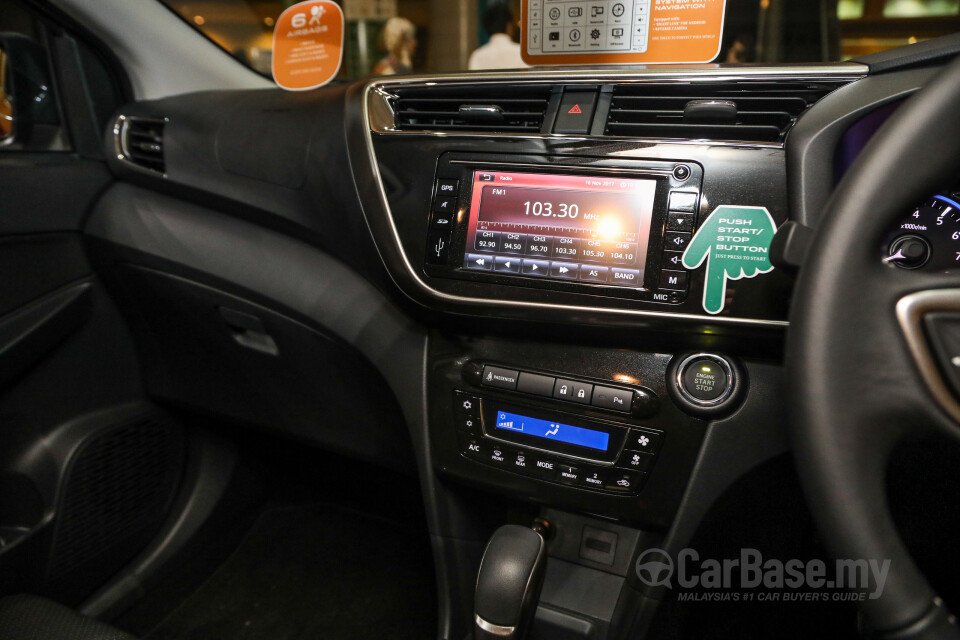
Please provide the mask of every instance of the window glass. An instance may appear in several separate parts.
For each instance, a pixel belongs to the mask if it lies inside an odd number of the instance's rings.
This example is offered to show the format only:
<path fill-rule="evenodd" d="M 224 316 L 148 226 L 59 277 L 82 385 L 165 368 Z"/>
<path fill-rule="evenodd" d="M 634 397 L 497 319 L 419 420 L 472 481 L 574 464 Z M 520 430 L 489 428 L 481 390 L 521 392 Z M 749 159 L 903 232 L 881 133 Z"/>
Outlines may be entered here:
<path fill-rule="evenodd" d="M 857 19 L 863 17 L 865 0 L 839 0 L 837 13 L 840 19 Z"/>
<path fill-rule="evenodd" d="M 46 48 L 43 28 L 25 6 L 11 0 L 0 0 L 0 150 L 59 151 L 68 150 L 69 146 L 62 124 Z"/>
<path fill-rule="evenodd" d="M 940 16 L 957 15 L 960 10 L 960 0 L 885 0 L 883 11 L 883 16 L 889 18 L 918 18 Z"/>
<path fill-rule="evenodd" d="M 458 72 L 470 69 L 524 69 L 519 48 L 521 0 L 337 0 L 345 15 L 345 56 L 339 79 L 348 81 L 372 75 Z M 960 31 L 960 22 L 953 18 L 932 18 L 918 25 L 918 18 L 956 15 L 959 0 L 842 0 L 819 2 L 792 0 L 726 0 L 723 41 L 715 62 L 780 63 L 836 61 Z M 185 21 L 209 37 L 239 61 L 270 78 L 272 30 L 277 18 L 295 0 L 162 0 Z"/>

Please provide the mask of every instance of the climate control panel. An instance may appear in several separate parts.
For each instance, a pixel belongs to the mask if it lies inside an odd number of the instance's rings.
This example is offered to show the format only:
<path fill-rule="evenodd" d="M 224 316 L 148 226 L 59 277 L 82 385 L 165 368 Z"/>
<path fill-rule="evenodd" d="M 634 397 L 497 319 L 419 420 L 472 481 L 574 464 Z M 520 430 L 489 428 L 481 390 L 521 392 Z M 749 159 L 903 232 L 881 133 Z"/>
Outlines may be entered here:
<path fill-rule="evenodd" d="M 617 494 L 632 494 L 638 492 L 655 463 L 665 434 L 657 430 L 620 424 L 556 412 L 522 407 L 459 390 L 453 393 L 453 410 L 461 456 L 484 465 L 558 484 Z"/>

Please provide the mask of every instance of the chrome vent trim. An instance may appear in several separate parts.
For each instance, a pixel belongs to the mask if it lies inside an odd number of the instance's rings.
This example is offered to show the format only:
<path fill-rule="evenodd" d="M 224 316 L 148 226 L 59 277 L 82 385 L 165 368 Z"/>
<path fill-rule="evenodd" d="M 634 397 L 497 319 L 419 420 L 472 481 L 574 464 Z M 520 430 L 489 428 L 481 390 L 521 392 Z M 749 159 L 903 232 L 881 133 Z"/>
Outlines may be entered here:
<path fill-rule="evenodd" d="M 122 115 L 117 118 L 113 130 L 115 149 L 117 159 L 141 171 L 166 177 L 164 145 L 164 131 L 169 118 L 132 116 Z"/>
<path fill-rule="evenodd" d="M 402 131 L 425 131 L 525 133 L 540 133 L 550 97 L 550 87 L 491 87 L 473 86 L 448 88 L 442 94 L 433 87 L 419 87 L 401 88 L 395 94 L 392 104 L 395 129 Z"/>

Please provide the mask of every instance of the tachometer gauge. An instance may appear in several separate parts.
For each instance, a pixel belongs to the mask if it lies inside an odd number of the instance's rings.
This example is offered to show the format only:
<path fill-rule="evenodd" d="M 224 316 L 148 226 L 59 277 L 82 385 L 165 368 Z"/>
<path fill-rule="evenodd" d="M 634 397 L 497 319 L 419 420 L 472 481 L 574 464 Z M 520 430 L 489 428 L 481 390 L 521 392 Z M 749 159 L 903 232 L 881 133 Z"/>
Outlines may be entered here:
<path fill-rule="evenodd" d="M 886 239 L 884 246 L 885 253 L 884 262 L 903 269 L 948 270 L 960 267 L 960 192 L 955 192 L 947 195 L 937 194 L 915 209 Z"/>

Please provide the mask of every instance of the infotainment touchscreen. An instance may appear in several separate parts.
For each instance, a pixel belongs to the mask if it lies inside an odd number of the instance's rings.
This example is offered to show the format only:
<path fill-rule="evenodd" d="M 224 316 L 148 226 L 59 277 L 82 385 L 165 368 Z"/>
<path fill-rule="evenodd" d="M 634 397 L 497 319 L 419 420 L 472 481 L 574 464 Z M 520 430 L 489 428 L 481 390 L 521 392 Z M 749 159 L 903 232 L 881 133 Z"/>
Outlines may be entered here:
<path fill-rule="evenodd" d="M 652 179 L 494 171 L 474 171 L 464 269 L 523 276 L 642 288 L 657 182 Z"/>

